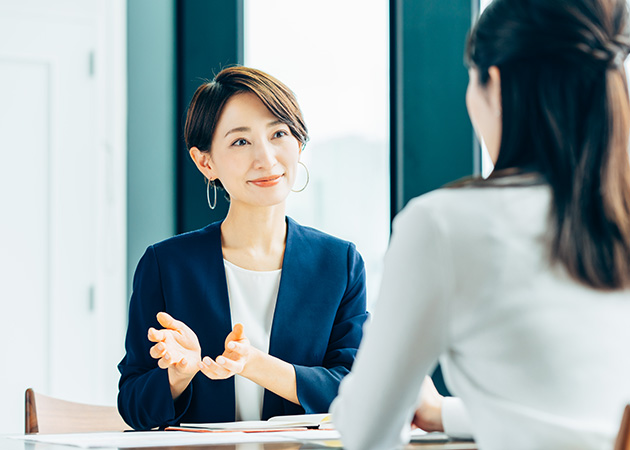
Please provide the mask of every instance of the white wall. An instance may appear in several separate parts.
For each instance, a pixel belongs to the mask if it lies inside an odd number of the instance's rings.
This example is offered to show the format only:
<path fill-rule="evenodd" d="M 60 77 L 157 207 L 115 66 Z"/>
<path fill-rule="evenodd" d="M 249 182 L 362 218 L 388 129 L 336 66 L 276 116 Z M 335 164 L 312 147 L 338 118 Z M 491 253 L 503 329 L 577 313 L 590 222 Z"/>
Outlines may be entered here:
<path fill-rule="evenodd" d="M 122 0 L 24 0 L 20 1 L 0 0 L 0 204 L 3 210 L 0 225 L 0 304 L 2 308 L 4 338 L 0 390 L 3 406 L 0 410 L 0 433 L 14 433 L 23 431 L 24 390 L 29 387 L 46 394 L 89 403 L 114 404 L 117 390 L 116 364 L 122 356 L 126 313 L 125 271 L 126 253 L 125 239 L 126 157 L 125 20 L 126 2 Z"/>

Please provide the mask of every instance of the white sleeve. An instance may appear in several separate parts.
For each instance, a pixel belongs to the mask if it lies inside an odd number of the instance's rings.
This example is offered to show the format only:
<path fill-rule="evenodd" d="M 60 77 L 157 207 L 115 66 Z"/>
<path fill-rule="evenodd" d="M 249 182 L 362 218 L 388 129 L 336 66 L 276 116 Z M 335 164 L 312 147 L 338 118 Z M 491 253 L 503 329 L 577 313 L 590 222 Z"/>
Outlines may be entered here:
<path fill-rule="evenodd" d="M 460 398 L 454 397 L 444 397 L 442 405 L 442 420 L 445 433 L 450 437 L 462 439 L 473 439 L 472 428 L 470 421 L 469 416 L 464 404 Z"/>
<path fill-rule="evenodd" d="M 453 277 L 448 246 L 438 223 L 422 200 L 416 200 L 396 217 L 391 242 L 386 257 L 380 294 L 371 323 L 365 326 L 365 334 L 351 373 L 341 383 L 339 396 L 331 406 L 335 427 L 340 431 L 345 449 L 354 450 L 388 449 L 407 444 L 409 427 L 424 376 L 446 347 L 449 305 L 448 297 Z"/>

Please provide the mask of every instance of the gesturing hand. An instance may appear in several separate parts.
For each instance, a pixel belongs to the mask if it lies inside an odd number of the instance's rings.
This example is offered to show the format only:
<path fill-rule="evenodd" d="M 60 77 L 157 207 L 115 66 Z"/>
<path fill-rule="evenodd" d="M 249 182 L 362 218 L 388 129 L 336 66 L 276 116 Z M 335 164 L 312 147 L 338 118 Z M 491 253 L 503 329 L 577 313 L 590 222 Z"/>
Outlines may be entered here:
<path fill-rule="evenodd" d="M 442 404 L 443 396 L 439 394 L 431 378 L 425 375 L 421 389 L 419 405 L 418 403 L 412 422 L 413 425 L 426 431 L 444 431 L 441 414 L 442 410 Z"/>
<path fill-rule="evenodd" d="M 217 357 L 215 361 L 206 356 L 197 366 L 206 376 L 212 379 L 225 379 L 237 374 L 242 374 L 248 364 L 255 356 L 258 350 L 252 347 L 248 339 L 244 334 L 242 324 L 236 324 L 225 340 L 225 350 L 223 354 Z"/>
<path fill-rule="evenodd" d="M 187 325 L 180 321 L 176 320 L 166 313 L 162 312 L 157 314 L 157 320 L 165 329 L 156 330 L 155 328 L 149 328 L 148 333 L 148 339 L 156 344 L 150 348 L 150 356 L 158 360 L 158 367 L 169 370 L 169 380 L 172 385 L 184 379 L 192 379 L 198 370 L 197 364 L 201 359 L 201 349 L 197 336 Z"/>

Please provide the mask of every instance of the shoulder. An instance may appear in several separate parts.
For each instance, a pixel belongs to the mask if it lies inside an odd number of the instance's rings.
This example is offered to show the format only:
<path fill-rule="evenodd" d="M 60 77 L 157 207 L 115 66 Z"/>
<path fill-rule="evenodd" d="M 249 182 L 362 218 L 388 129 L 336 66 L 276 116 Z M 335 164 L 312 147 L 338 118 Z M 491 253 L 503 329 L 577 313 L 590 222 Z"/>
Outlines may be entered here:
<path fill-rule="evenodd" d="M 358 253 L 354 244 L 349 241 L 341 239 L 311 227 L 301 225 L 291 218 L 287 217 L 287 222 L 289 229 L 289 235 L 301 246 L 307 246 L 313 248 L 320 249 L 325 252 L 342 253 L 346 254 L 351 253 Z"/>
<path fill-rule="evenodd" d="M 185 245 L 189 243 L 197 243 L 209 239 L 218 234 L 220 235 L 220 228 L 222 221 L 217 221 L 206 226 L 200 229 L 187 232 L 174 236 L 153 244 L 153 247 L 158 248 L 167 248 L 172 246 Z"/>
<path fill-rule="evenodd" d="M 156 243 L 152 245 L 148 248 L 146 253 L 153 253 L 158 261 L 164 264 L 168 261 L 178 261 L 193 264 L 200 259 L 207 260 L 209 255 L 220 252 L 221 239 L 220 238 L 220 228 L 221 222 L 215 222 L 201 229 L 188 232 L 177 235 Z"/>
<path fill-rule="evenodd" d="M 432 223 L 437 226 L 448 223 L 452 226 L 459 225 L 466 228 L 505 216 L 515 220 L 523 211 L 546 211 L 549 200 L 549 188 L 546 184 L 537 186 L 519 187 L 500 186 L 496 187 L 464 187 L 442 188 L 412 199 L 396 217 L 395 221 L 401 222 L 418 221 Z"/>

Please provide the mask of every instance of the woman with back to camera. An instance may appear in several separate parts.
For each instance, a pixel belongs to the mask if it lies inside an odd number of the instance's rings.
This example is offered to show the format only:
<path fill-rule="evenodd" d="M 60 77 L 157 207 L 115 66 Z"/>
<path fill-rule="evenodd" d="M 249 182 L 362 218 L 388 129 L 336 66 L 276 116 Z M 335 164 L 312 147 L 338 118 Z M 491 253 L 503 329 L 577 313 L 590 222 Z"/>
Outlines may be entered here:
<path fill-rule="evenodd" d="M 139 263 L 134 278 L 126 343 L 126 357 L 121 361 L 118 406 L 123 419 L 135 429 L 147 429 L 181 423 L 217 422 L 266 419 L 275 415 L 327 412 L 341 380 L 349 371 L 362 335 L 362 326 L 367 316 L 364 264 L 354 245 L 299 224 L 285 216 L 285 200 L 293 187 L 301 153 L 308 136 L 295 95 L 278 80 L 260 71 L 244 67 L 230 67 L 220 72 L 213 81 L 199 86 L 189 106 L 184 135 L 193 161 L 208 181 L 208 203 L 214 208 L 218 185 L 230 195 L 230 206 L 225 220 L 150 246 Z"/>
<path fill-rule="evenodd" d="M 630 166 L 628 156 L 630 110 L 623 63 L 630 48 L 626 0 L 494 0 L 469 34 L 466 56 L 470 78 L 466 99 L 469 113 L 476 132 L 485 142 L 496 167 L 489 179 L 471 179 L 414 199 L 397 217 L 386 259 L 379 300 L 350 375 L 344 379 L 332 408 L 334 422 L 342 435 L 345 449 L 390 449 L 402 444 L 414 415 L 420 386 L 439 358 L 449 389 L 461 398 L 469 413 L 474 436 L 481 449 L 611 448 L 626 403 L 630 402 Z"/>

